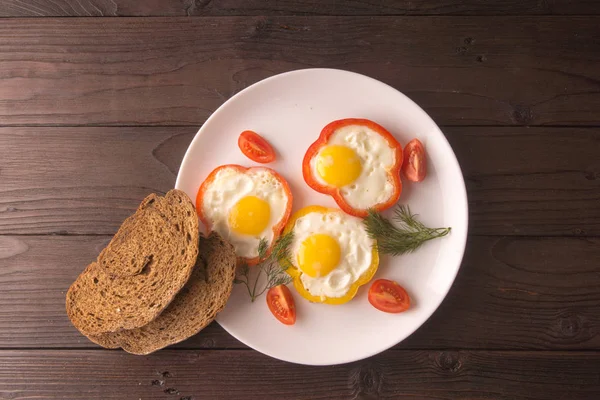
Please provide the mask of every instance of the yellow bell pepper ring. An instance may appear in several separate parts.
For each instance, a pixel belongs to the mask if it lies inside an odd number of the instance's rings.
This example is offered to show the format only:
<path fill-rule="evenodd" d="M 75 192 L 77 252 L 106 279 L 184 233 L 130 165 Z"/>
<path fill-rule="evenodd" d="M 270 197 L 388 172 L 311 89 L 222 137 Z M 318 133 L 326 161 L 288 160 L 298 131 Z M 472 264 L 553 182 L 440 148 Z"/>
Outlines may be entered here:
<path fill-rule="evenodd" d="M 291 260 L 291 265 L 286 265 L 286 271 L 293 279 L 293 284 L 297 292 L 304 298 L 312 302 L 336 305 L 344 304 L 354 298 L 360 286 L 367 284 L 373 277 L 377 271 L 379 264 L 379 255 L 376 241 L 372 247 L 372 253 L 370 266 L 350 287 L 346 294 L 340 297 L 315 296 L 308 291 L 304 286 L 301 279 L 303 273 L 296 264 L 296 260 Z M 313 205 L 301 209 L 292 215 L 284 230 L 284 234 L 293 230 L 297 220 L 309 214 L 314 213 L 326 214 L 329 213 L 343 213 L 342 210 Z"/>

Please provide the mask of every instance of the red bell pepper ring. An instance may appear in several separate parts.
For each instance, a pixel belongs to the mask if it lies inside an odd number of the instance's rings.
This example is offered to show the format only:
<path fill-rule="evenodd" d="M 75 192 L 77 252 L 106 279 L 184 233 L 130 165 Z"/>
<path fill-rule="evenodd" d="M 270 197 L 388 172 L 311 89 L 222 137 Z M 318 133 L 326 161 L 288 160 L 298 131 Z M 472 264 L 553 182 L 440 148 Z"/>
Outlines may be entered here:
<path fill-rule="evenodd" d="M 293 198 L 293 196 L 287 181 L 281 175 L 271 168 L 265 167 L 245 167 L 233 164 L 227 164 L 218 167 L 212 171 L 201 185 L 197 193 L 196 200 L 196 211 L 199 218 L 206 228 L 208 232 L 212 231 L 212 221 L 203 213 L 203 203 L 206 190 L 212 185 L 219 171 L 223 169 L 229 168 L 237 170 L 241 174 L 247 173 L 254 170 L 266 170 L 279 181 L 288 199 L 284 213 L 280 221 L 272 228 L 273 232 L 273 239 L 267 252 L 267 255 L 270 254 L 276 241 L 284 228 L 291 214 Z M 255 265 L 262 261 L 259 257 L 250 258 L 238 257 L 238 264 L 247 264 L 249 267 Z"/>
<path fill-rule="evenodd" d="M 334 121 L 325 126 L 321 132 L 319 137 L 308 149 L 303 160 L 303 176 L 306 183 L 313 189 L 318 192 L 332 196 L 335 201 L 340 208 L 347 213 L 359 217 L 366 217 L 369 209 L 379 212 L 391 208 L 398 201 L 402 191 L 402 183 L 400 177 L 400 172 L 403 161 L 403 154 L 402 147 L 392 134 L 380 125 L 368 119 L 364 119 L 349 118 Z M 354 208 L 346 201 L 341 192 L 341 188 L 321 183 L 315 177 L 311 168 L 311 161 L 319 152 L 323 147 L 327 146 L 332 135 L 339 129 L 350 125 L 362 125 L 376 132 L 386 140 L 389 146 L 394 152 L 394 164 L 386 171 L 388 175 L 388 181 L 393 185 L 393 191 L 390 197 L 386 201 L 375 204 L 368 208 L 362 209 Z"/>

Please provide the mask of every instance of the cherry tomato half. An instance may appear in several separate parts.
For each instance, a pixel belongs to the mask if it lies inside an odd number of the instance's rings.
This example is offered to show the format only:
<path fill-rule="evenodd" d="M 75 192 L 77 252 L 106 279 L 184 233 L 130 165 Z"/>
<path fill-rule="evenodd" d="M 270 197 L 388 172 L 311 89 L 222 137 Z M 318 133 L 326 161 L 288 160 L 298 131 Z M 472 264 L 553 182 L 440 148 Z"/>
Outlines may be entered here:
<path fill-rule="evenodd" d="M 368 293 L 368 300 L 376 309 L 389 313 L 400 313 L 407 310 L 410 306 L 410 298 L 404 288 L 394 281 L 383 279 L 378 279 L 371 286 Z"/>
<path fill-rule="evenodd" d="M 296 312 L 295 303 L 291 293 L 288 287 L 284 285 L 280 285 L 270 289 L 267 293 L 266 299 L 269 308 L 273 315 L 282 323 L 288 325 L 293 325 L 296 320 Z"/>
<path fill-rule="evenodd" d="M 425 178 L 427 170 L 425 152 L 423 144 L 417 139 L 413 139 L 408 143 L 404 149 L 404 159 L 402 169 L 407 179 L 413 182 L 420 182 Z"/>
<path fill-rule="evenodd" d="M 246 130 L 240 134 L 238 141 L 238 146 L 244 155 L 253 161 L 260 163 L 268 163 L 274 161 L 276 158 L 275 152 L 272 147 L 263 137 L 252 131 Z"/>

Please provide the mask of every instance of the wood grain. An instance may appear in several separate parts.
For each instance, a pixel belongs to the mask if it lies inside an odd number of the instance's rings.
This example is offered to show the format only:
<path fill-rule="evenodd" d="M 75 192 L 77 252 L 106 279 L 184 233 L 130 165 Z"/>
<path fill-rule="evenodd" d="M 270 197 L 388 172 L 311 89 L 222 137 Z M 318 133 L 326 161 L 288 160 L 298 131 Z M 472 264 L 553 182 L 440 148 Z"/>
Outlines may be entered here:
<path fill-rule="evenodd" d="M 470 399 L 552 400 L 561 399 L 595 400 L 600 396 L 599 376 L 600 358 L 596 352 L 534 352 L 476 351 L 442 352 L 436 351 L 401 351 L 387 352 L 364 361 L 345 365 L 319 368 L 290 364 L 271 359 L 252 351 L 164 351 L 148 357 L 131 356 L 118 351 L 0 351 L 0 396 L 9 399 L 53 398 L 70 399 L 215 399 L 269 399 L 274 398 L 297 399 L 410 399 L 433 400 Z"/>
<path fill-rule="evenodd" d="M 184 152 L 197 131 L 197 127 L 118 127 L 0 128 L 0 180 L 0 234 L 114 234 L 124 219 L 135 210 L 141 200 L 150 192 L 165 192 L 172 188 Z M 471 233 L 490 235 L 564 235 L 583 236 L 600 234 L 600 159 L 599 154 L 600 128 L 469 128 L 449 127 L 444 129 L 461 163 L 466 179 L 470 204 Z"/>
<path fill-rule="evenodd" d="M 462 167 L 466 182 L 469 200 L 470 232 L 476 234 L 541 235 L 569 235 L 580 236 L 600 234 L 600 129 L 548 128 L 483 128 L 448 128 L 444 130 Z"/>
<path fill-rule="evenodd" d="M 600 17 L 260 17 L 153 18 L 7 19 L 0 26 L 0 125 L 199 125 L 226 99 L 251 84 L 274 74 L 300 68 L 315 67 L 341 68 L 373 76 L 406 93 L 443 125 L 600 125 L 600 40 Z"/>
<path fill-rule="evenodd" d="M 398 348 L 423 349 L 471 348 L 478 349 L 600 349 L 600 253 L 600 238 L 575 238 L 471 237 L 460 273 L 447 298 L 431 319 Z M 106 236 L 0 236 L 0 348 L 95 348 L 93 344 L 77 332 L 68 321 L 64 308 L 64 297 L 69 286 L 88 263 L 95 259 L 110 238 Z M 245 348 L 215 324 L 193 338 L 177 346 L 184 348 Z"/>
<path fill-rule="evenodd" d="M 335 0 L 0 0 L 0 29 L 0 353 L 0 399 L 285 399 L 409 399 L 594 400 L 600 398 L 600 85 L 600 2 L 593 0 L 433 0 L 429 1 Z M 389 351 L 349 365 L 317 368 L 279 362 L 247 348 L 214 323 L 191 339 L 150 356 L 140 357 L 100 349 L 74 330 L 63 309 L 66 290 L 83 268 L 97 256 L 121 223 L 147 194 L 171 189 L 184 152 L 201 123 L 227 99 L 253 83 L 277 73 L 309 67 L 341 68 L 366 74 L 390 84 L 415 100 L 443 127 L 464 171 L 470 203 L 470 236 L 463 264 L 450 293 L 435 314 L 413 335 Z M 52 18 L 103 16 L 147 18 Z"/>
<path fill-rule="evenodd" d="M 84 17 L 117 16 L 171 16 L 264 15 L 558 15 L 581 14 L 585 15 L 600 14 L 600 5 L 595 0 L 548 0 L 544 1 L 530 0 L 433 0 L 417 2 L 404 0 L 357 0 L 342 2 L 331 0 L 322 1 L 314 0 L 184 0 L 3 0 L 0 4 L 0 17 L 51 17 L 74 16 Z"/>
<path fill-rule="evenodd" d="M 0 176 L 2 180 L 0 203 L 0 218 L 3 232 L 27 233 L 90 234 L 115 233 L 122 221 L 134 211 L 144 197 L 153 192 L 164 193 L 174 186 L 176 170 L 172 170 L 161 161 L 164 151 L 178 165 L 196 129 L 170 128 L 166 130 L 158 128 L 1 128 L 0 145 L 3 155 L 0 161 Z M 187 134 L 184 143 L 178 141 L 179 135 Z M 173 148 L 167 143 L 168 151 L 163 144 L 166 140 L 177 147 Z"/>

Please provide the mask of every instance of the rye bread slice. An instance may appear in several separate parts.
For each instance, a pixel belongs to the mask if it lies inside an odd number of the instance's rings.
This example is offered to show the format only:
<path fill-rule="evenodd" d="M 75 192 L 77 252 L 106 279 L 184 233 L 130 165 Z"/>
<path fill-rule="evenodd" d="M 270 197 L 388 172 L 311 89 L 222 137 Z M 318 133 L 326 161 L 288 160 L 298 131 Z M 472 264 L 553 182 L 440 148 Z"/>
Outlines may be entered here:
<path fill-rule="evenodd" d="M 106 248 L 99 255 L 97 261 L 90 264 L 71 286 L 66 297 L 67 314 L 75 327 L 86 336 L 135 328 L 146 325 L 160 314 L 169 304 L 189 279 L 198 254 L 198 220 L 192 203 L 182 191 L 171 191 L 164 197 L 151 195 L 144 199 L 135 214 L 126 219 Z"/>
<path fill-rule="evenodd" d="M 224 307 L 230 295 L 232 289 L 236 266 L 236 258 L 235 251 L 232 245 L 222 239 L 218 234 L 213 232 L 208 238 L 200 238 L 199 253 L 198 260 L 189 281 L 166 309 L 154 320 L 147 325 L 140 328 L 105 334 L 88 336 L 90 340 L 106 348 L 115 348 L 122 347 L 125 351 L 135 354 L 144 355 L 182 341 L 196 334 L 209 324 Z"/>

